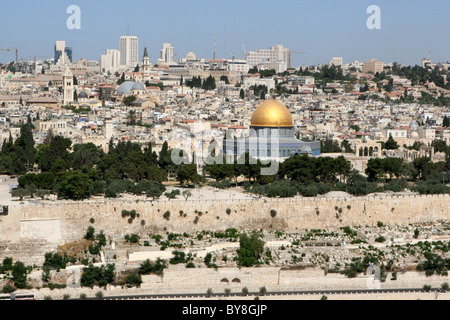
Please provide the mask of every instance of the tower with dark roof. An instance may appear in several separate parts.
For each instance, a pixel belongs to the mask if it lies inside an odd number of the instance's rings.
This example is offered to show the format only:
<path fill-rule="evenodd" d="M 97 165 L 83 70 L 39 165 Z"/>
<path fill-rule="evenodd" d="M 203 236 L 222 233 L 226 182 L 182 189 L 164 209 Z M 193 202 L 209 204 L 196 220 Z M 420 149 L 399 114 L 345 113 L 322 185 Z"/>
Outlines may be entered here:
<path fill-rule="evenodd" d="M 149 77 L 150 71 L 150 59 L 148 54 L 147 47 L 145 47 L 144 51 L 142 68 L 144 79 L 146 79 Z"/>

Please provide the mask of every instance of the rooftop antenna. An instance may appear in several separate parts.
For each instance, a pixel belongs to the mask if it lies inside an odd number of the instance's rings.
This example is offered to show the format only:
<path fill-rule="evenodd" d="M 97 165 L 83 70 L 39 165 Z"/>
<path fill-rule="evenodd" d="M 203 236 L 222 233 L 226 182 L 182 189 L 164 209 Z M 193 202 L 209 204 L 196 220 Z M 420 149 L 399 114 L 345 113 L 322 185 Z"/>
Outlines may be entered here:
<path fill-rule="evenodd" d="M 226 25 L 224 28 L 224 59 L 226 59 Z"/>
<path fill-rule="evenodd" d="M 214 40 L 214 47 L 213 56 L 213 60 L 217 59 L 216 58 L 216 35 L 215 33 Z"/>
<path fill-rule="evenodd" d="M 129 30 L 129 22 L 128 20 L 127 29 L 127 36 L 129 36 L 130 35 Z"/>

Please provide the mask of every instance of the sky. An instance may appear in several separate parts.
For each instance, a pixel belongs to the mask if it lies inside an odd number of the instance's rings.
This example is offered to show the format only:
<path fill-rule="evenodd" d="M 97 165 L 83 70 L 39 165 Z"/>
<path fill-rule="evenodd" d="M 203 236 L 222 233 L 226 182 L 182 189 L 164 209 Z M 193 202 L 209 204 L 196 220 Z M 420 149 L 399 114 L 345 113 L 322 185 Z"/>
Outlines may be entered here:
<path fill-rule="evenodd" d="M 332 57 L 343 57 L 344 63 L 356 61 L 363 62 L 373 58 L 388 63 L 395 61 L 407 65 L 421 64 L 421 59 L 430 56 L 433 62 L 450 61 L 450 18 L 450 1 L 444 0 L 314 0 L 226 0 L 222 1 L 186 0 L 157 1 L 151 0 L 2 0 L 0 4 L 1 19 L 0 48 L 19 48 L 19 58 L 31 60 L 33 56 L 52 58 L 55 40 L 65 40 L 67 45 L 73 48 L 74 59 L 97 59 L 108 49 L 119 49 L 119 37 L 128 33 L 139 37 L 139 58 L 143 55 L 144 47 L 147 47 L 153 63 L 157 62 L 163 42 L 168 41 L 175 47 L 175 61 L 192 51 L 200 58 L 212 58 L 216 41 L 216 58 L 243 58 L 245 50 L 267 49 L 280 43 L 293 51 L 306 52 L 306 54 L 292 54 L 292 66 L 322 64 L 329 63 Z M 66 27 L 71 14 L 66 13 L 69 5 L 77 5 L 80 9 L 81 28 L 72 30 Z M 367 20 L 373 15 L 366 10 L 370 5 L 377 5 L 380 9 L 381 29 L 370 30 L 367 26 Z M 5 63 L 15 59 L 15 50 L 0 52 L 0 62 Z"/>

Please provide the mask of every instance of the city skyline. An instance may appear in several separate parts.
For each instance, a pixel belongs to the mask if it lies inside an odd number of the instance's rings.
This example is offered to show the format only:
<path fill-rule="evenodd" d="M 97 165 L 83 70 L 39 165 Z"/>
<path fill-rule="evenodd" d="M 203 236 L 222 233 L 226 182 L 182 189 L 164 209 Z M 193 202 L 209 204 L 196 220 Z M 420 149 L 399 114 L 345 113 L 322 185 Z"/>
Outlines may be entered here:
<path fill-rule="evenodd" d="M 14 12 L 20 9 L 22 20 L 13 14 L 7 14 L 3 21 L 8 31 L 3 34 L 0 48 L 19 48 L 19 58 L 30 60 L 32 56 L 51 58 L 55 41 L 62 40 L 73 49 L 73 60 L 85 59 L 98 60 L 106 49 L 119 49 L 119 38 L 128 34 L 139 37 L 139 61 L 142 57 L 144 46 L 148 48 L 152 62 L 156 64 L 163 42 L 170 42 L 175 49 L 175 61 L 192 51 L 200 58 L 213 58 L 214 47 L 218 58 L 231 58 L 232 53 L 239 58 L 244 58 L 244 50 L 251 51 L 281 44 L 294 51 L 302 51 L 308 54 L 292 56 L 292 66 L 326 64 L 334 57 L 343 57 L 344 63 L 359 61 L 368 61 L 373 58 L 389 63 L 394 61 L 408 65 L 420 64 L 422 58 L 430 56 L 433 61 L 442 62 L 450 60 L 450 43 L 441 40 L 441 31 L 449 29 L 450 23 L 445 17 L 450 5 L 433 0 L 424 5 L 418 6 L 418 1 L 399 2 L 393 3 L 384 0 L 374 1 L 348 1 L 340 3 L 325 1 L 308 2 L 287 0 L 275 5 L 269 1 L 247 2 L 228 1 L 221 5 L 199 0 L 188 3 L 176 0 L 170 4 L 138 1 L 130 1 L 125 4 L 117 1 L 76 1 L 81 11 L 81 30 L 69 30 L 65 24 L 70 16 L 65 10 L 74 3 L 64 0 L 50 6 L 43 2 L 24 3 L 20 1 L 3 4 L 4 12 Z M 381 30 L 368 30 L 366 23 L 370 15 L 366 12 L 369 5 L 379 5 L 381 12 Z M 15 60 L 14 49 L 9 52 L 0 52 L 0 62 L 5 63 Z"/>

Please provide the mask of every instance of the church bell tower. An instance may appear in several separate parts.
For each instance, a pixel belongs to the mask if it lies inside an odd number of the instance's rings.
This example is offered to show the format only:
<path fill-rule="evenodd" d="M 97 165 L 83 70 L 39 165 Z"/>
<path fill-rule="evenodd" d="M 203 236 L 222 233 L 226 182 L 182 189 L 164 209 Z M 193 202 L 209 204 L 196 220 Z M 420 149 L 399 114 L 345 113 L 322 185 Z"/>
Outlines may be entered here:
<path fill-rule="evenodd" d="M 150 59 L 148 55 L 147 47 L 145 47 L 144 51 L 143 60 L 143 64 L 142 69 L 143 67 L 143 73 L 144 79 L 148 80 L 148 78 L 150 74 Z"/>
<path fill-rule="evenodd" d="M 63 105 L 67 105 L 74 100 L 74 92 L 73 75 L 69 68 L 67 67 L 65 72 L 63 76 Z"/>

